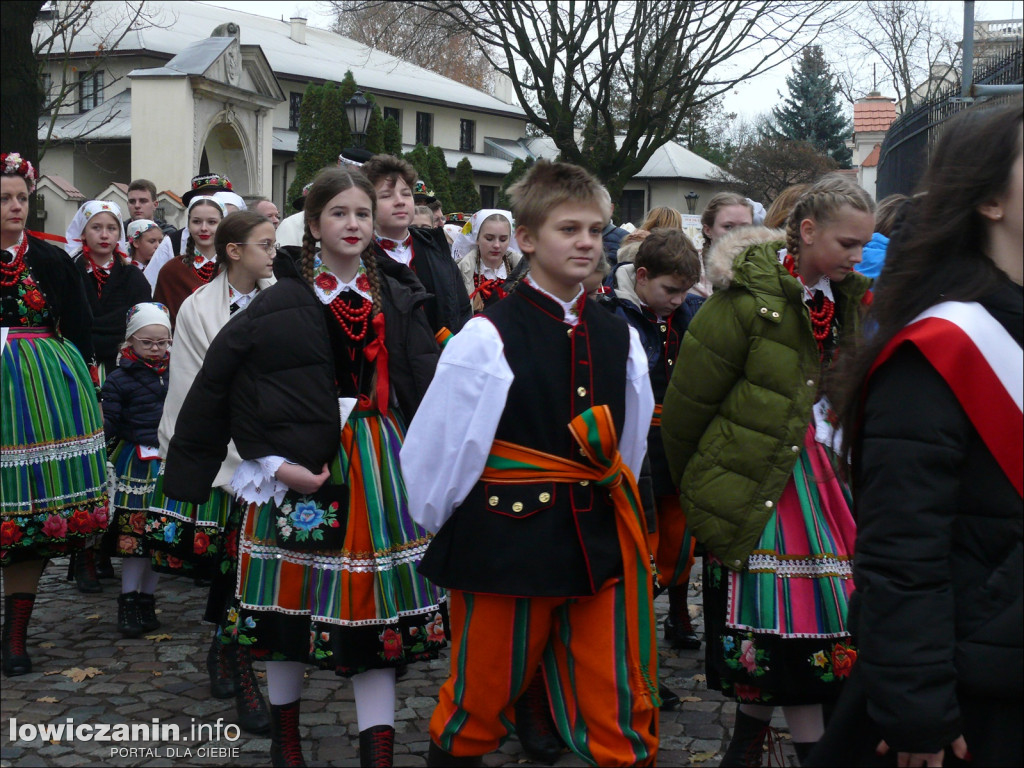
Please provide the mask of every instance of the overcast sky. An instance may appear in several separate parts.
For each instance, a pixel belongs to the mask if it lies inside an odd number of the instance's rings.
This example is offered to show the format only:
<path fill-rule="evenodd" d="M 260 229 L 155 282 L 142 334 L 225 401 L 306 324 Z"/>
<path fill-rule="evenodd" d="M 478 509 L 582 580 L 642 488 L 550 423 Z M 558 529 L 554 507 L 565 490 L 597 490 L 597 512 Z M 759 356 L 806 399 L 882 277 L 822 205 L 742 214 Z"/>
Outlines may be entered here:
<path fill-rule="evenodd" d="M 753 78 L 738 86 L 726 97 L 725 106 L 727 111 L 739 113 L 742 117 L 750 117 L 768 110 L 777 103 L 779 90 L 785 93 L 785 78 L 792 70 L 784 64 L 770 71 Z M 269 17 L 287 19 L 292 16 L 303 16 L 308 19 L 311 26 L 327 28 L 331 21 L 327 4 L 316 0 L 295 2 L 288 0 L 270 2 L 266 0 L 207 0 L 210 4 Z M 978 0 L 975 4 L 975 20 L 988 20 L 1022 18 L 1022 0 Z M 962 27 L 963 3 L 946 0 L 930 0 L 938 7 L 951 15 L 958 27 Z"/>

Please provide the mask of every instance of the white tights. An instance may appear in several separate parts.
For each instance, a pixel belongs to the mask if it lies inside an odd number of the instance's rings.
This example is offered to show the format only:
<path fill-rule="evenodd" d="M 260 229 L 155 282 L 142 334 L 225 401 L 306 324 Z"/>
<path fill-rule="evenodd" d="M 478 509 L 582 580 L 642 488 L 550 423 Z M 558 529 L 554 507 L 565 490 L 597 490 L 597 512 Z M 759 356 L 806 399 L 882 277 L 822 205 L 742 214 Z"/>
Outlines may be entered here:
<path fill-rule="evenodd" d="M 821 705 L 801 705 L 799 706 L 784 706 L 782 709 L 794 743 L 815 743 L 821 738 L 824 732 L 823 714 Z M 738 707 L 744 714 L 766 722 L 770 721 L 774 708 L 766 705 L 742 704 Z"/>
<path fill-rule="evenodd" d="M 146 557 L 124 557 L 122 561 L 122 593 L 140 592 L 144 594 L 154 594 L 160 574 L 152 569 L 150 559 Z"/>
<path fill-rule="evenodd" d="M 355 675 L 351 679 L 355 696 L 358 727 L 361 732 L 376 725 L 395 726 L 395 669 L 375 669 Z M 301 696 L 306 665 L 300 662 L 268 661 L 266 665 L 268 692 L 271 705 L 281 706 L 297 701 Z"/>

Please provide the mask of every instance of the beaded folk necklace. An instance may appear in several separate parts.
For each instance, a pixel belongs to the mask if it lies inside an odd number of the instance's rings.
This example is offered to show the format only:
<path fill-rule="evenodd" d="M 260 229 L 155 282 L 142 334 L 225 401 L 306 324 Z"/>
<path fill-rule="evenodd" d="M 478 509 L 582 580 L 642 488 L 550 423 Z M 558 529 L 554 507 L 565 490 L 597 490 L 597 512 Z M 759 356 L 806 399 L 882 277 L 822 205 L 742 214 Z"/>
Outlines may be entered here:
<path fill-rule="evenodd" d="M 835 304 L 826 296 L 822 295 L 822 305 L 818 308 L 812 305 L 808 305 L 813 335 L 816 341 L 819 350 L 819 354 L 824 355 L 824 342 L 830 335 L 835 314 Z M 783 261 L 783 265 L 791 275 L 803 284 L 794 258 L 791 254 L 787 253 Z"/>
<path fill-rule="evenodd" d="M 0 284 L 4 287 L 10 287 L 17 283 L 25 266 L 25 255 L 28 245 L 28 238 L 23 235 L 21 243 L 18 246 L 10 262 L 0 263 Z"/>

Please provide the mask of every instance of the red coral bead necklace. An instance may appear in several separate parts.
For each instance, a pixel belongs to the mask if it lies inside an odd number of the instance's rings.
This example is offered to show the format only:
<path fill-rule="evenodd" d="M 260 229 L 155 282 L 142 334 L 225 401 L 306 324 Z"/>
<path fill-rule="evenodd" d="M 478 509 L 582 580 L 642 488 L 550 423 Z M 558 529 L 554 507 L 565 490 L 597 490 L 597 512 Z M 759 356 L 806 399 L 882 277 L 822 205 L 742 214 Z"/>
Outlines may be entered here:
<path fill-rule="evenodd" d="M 812 306 L 808 305 L 813 335 L 817 343 L 819 350 L 823 352 L 825 339 L 830 335 L 832 323 L 835 315 L 835 303 L 823 294 L 822 306 L 818 309 Z M 793 255 L 787 253 L 784 259 L 783 264 L 791 276 L 799 280 L 803 286 Z"/>
<path fill-rule="evenodd" d="M 28 245 L 28 240 L 27 236 L 23 236 L 21 242 L 16 249 L 10 262 L 4 263 L 0 263 L 0 284 L 4 287 L 10 287 L 17 283 L 25 265 L 25 255 Z"/>

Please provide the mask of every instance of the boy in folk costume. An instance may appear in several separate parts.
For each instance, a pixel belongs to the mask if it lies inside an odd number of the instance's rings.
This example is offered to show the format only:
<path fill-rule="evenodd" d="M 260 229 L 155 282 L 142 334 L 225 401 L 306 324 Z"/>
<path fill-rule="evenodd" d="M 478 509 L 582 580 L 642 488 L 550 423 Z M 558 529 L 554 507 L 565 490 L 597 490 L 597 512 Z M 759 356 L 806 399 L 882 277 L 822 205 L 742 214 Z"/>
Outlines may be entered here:
<path fill-rule="evenodd" d="M 657 674 L 651 564 L 634 478 L 643 459 L 653 406 L 646 356 L 636 332 L 620 319 L 588 304 L 581 283 L 601 256 L 601 231 L 610 214 L 610 199 L 593 176 L 571 164 L 540 162 L 510 192 L 517 221 L 516 237 L 530 264 L 530 273 L 514 294 L 473 319 L 448 344 L 400 455 L 414 519 L 437 533 L 421 563 L 420 572 L 451 591 L 452 667 L 431 722 L 430 765 L 480 765 L 480 756 L 497 748 L 514 721 L 513 707 L 540 662 L 560 736 L 587 762 L 598 766 L 651 764 L 657 751 Z"/>

